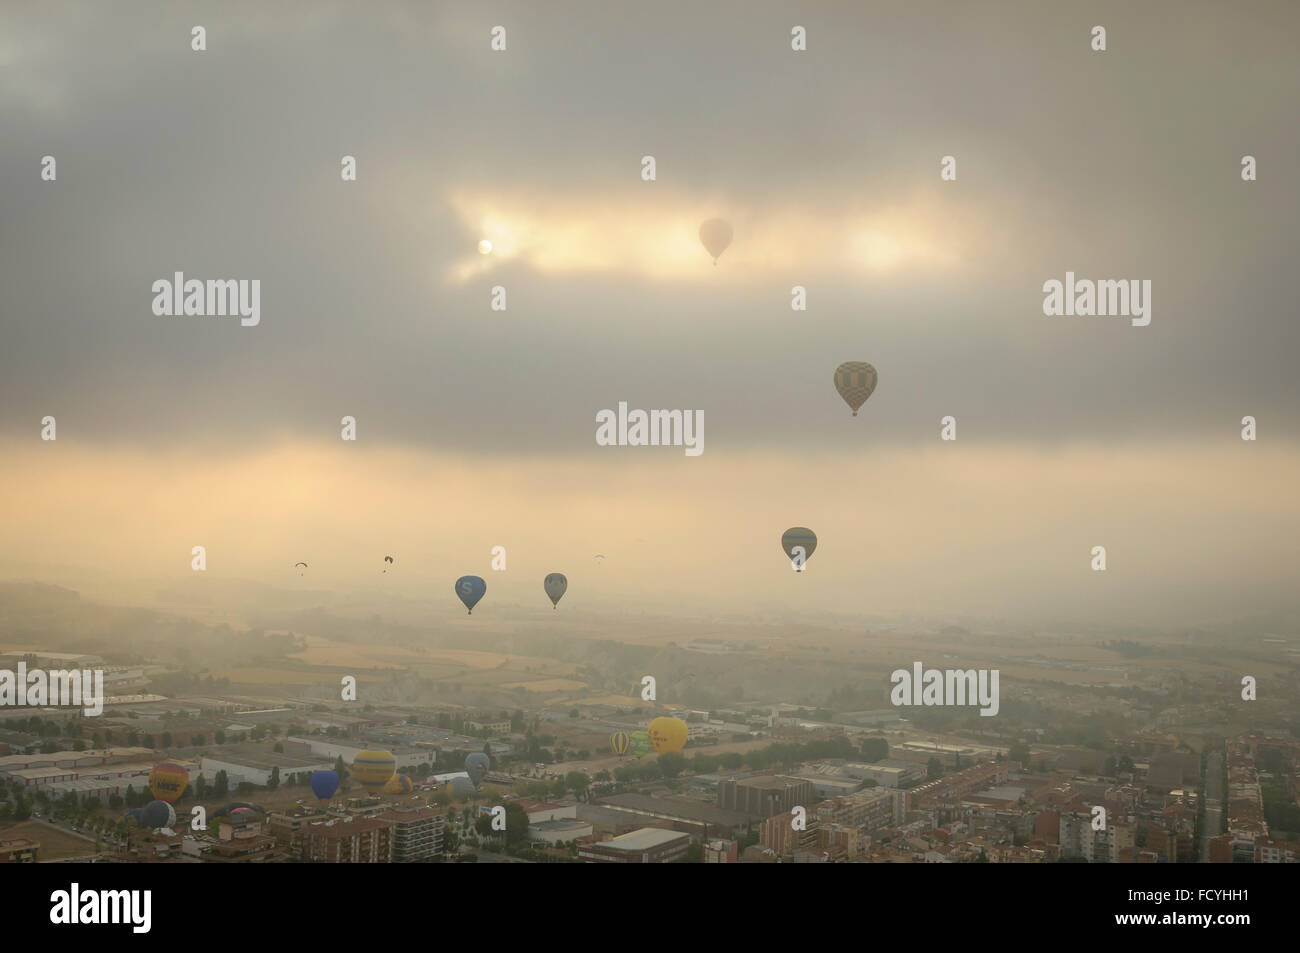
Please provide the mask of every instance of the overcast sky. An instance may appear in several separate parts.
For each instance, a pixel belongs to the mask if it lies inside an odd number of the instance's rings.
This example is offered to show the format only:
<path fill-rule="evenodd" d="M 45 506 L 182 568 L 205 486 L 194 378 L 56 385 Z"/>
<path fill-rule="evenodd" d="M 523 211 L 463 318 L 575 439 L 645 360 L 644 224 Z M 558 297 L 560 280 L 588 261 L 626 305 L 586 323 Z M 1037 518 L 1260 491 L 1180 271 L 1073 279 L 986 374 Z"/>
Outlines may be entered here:
<path fill-rule="evenodd" d="M 650 601 L 661 586 L 718 609 L 767 597 L 785 563 L 776 542 L 787 525 L 811 525 L 820 535 L 818 604 L 839 609 L 1057 610 L 1118 618 L 1294 605 L 1297 453 L 1297 187 L 1300 9 L 1294 3 L 743 3 L 168 4 L 6 4 L 0 11 L 0 436 L 7 449 L 5 567 L 139 561 L 148 575 L 188 569 L 189 538 L 230 531 L 223 565 L 251 577 L 280 571 L 306 532 L 325 567 L 369 541 L 329 532 L 345 502 L 390 532 L 436 532 L 424 508 L 458 506 L 446 570 L 487 571 L 488 526 L 574 559 L 612 548 L 635 572 L 617 598 Z M 705 452 L 595 446 L 595 413 L 618 405 L 704 410 Z M 261 322 L 153 315 L 151 283 L 179 271 L 188 277 L 261 279 Z M 1151 280 L 1152 320 L 1044 316 L 1042 283 L 1070 271 L 1082 278 Z M 833 368 L 851 359 L 873 363 L 880 385 L 856 419 L 832 389 Z M 735 241 L 714 267 L 695 236 L 700 222 L 717 215 L 735 223 Z M 1087 551 L 1127 536 L 1107 580 L 1125 595 L 1098 599 Z M 255 483 L 238 507 L 208 491 L 216 472 Z M 957 417 L 958 442 L 939 443 L 939 417 Z M 38 440 L 44 415 L 58 418 L 57 447 Z M 338 440 L 342 415 L 358 418 L 358 443 Z M 1259 443 L 1239 440 L 1245 414 L 1259 419 Z M 341 156 L 357 157 L 358 181 L 340 181 Z M 940 157 L 956 156 L 957 181 L 940 182 Z M 807 287 L 808 311 L 790 310 L 791 286 Z M 507 288 L 508 311 L 489 310 L 492 286 Z M 58 181 L 41 181 L 41 156 L 56 156 Z M 793 25 L 807 27 L 807 52 L 790 51 Z M 1245 154 L 1258 158 L 1259 181 L 1240 180 Z M 658 181 L 641 181 L 641 156 L 656 157 Z M 506 26 L 507 51 L 490 51 L 490 29 Z M 1089 48 L 1094 24 L 1107 27 L 1107 52 Z M 207 51 L 190 50 L 192 26 L 207 28 Z M 296 518 L 277 525 L 290 482 Z"/>

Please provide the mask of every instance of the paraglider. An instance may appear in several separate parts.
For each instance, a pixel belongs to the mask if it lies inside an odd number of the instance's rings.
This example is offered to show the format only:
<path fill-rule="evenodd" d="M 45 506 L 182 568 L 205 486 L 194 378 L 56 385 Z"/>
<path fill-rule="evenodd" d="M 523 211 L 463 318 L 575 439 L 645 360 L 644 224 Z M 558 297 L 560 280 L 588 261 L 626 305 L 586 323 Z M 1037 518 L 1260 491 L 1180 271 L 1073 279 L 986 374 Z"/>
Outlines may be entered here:
<path fill-rule="evenodd" d="M 487 755 L 481 752 L 475 752 L 468 755 L 465 762 L 465 769 L 474 788 L 478 788 L 482 783 L 490 766 L 490 761 Z"/>
<path fill-rule="evenodd" d="M 413 789 L 413 785 L 410 776 L 403 774 L 395 774 L 383 788 L 383 793 L 387 795 L 399 795 L 410 794 Z"/>
<path fill-rule="evenodd" d="M 479 576 L 462 576 L 455 584 L 456 593 L 472 615 L 472 610 L 486 592 L 486 582 Z"/>
<path fill-rule="evenodd" d="M 593 558 L 596 562 L 597 566 L 602 566 L 605 559 L 606 558 L 604 554 L 596 554 Z"/>
<path fill-rule="evenodd" d="M 732 226 L 724 220 L 715 218 L 704 222 L 700 227 L 699 232 L 700 240 L 713 259 L 716 267 L 717 260 L 730 245 L 734 234 Z"/>
<path fill-rule="evenodd" d="M 650 740 L 657 753 L 662 754 L 679 751 L 684 747 L 688 737 L 689 730 L 687 724 L 680 719 L 669 717 L 658 717 L 652 721 L 648 727 L 648 732 Z"/>
<path fill-rule="evenodd" d="M 370 795 L 378 795 L 393 776 L 396 768 L 396 761 L 392 752 L 385 750 L 363 750 L 357 754 L 351 768 L 351 774 Z"/>
<path fill-rule="evenodd" d="M 162 763 L 155 766 L 151 771 L 149 777 L 150 789 L 155 799 L 172 804 L 180 797 L 188 785 L 189 777 L 188 771 L 179 765 L 172 763 Z"/>
<path fill-rule="evenodd" d="M 631 745 L 631 740 L 625 732 L 618 731 L 611 734 L 610 739 L 611 748 L 615 754 L 621 757 L 626 754 Z"/>
<path fill-rule="evenodd" d="M 386 565 L 390 565 L 394 563 L 394 558 L 390 555 L 384 557 L 384 561 Z M 387 574 L 387 567 L 382 571 Z"/>
<path fill-rule="evenodd" d="M 874 366 L 864 362 L 847 362 L 842 364 L 835 370 L 833 378 L 836 390 L 852 410 L 853 416 L 857 416 L 859 409 L 871 395 L 876 387 L 878 376 Z"/>
<path fill-rule="evenodd" d="M 340 778 L 337 772 L 331 770 L 327 771 L 313 771 L 310 778 L 310 785 L 313 792 L 318 799 L 324 802 L 330 800 L 338 790 L 340 783 Z"/>
<path fill-rule="evenodd" d="M 553 608 L 558 608 L 558 602 L 563 596 L 567 589 L 567 579 L 563 573 L 551 573 L 546 576 L 544 580 L 544 590 L 553 603 Z"/>
<path fill-rule="evenodd" d="M 299 562 L 294 564 L 294 568 L 302 567 L 304 569 L 309 568 L 307 563 L 303 562 Z M 301 576 L 304 574 L 300 571 L 299 575 Z"/>
<path fill-rule="evenodd" d="M 807 560 L 813 553 L 817 545 L 817 538 L 813 531 L 805 527 L 793 527 L 786 530 L 781 539 L 781 545 L 783 550 L 790 559 L 796 571 L 802 572 Z M 801 553 L 795 550 L 802 549 Z"/>

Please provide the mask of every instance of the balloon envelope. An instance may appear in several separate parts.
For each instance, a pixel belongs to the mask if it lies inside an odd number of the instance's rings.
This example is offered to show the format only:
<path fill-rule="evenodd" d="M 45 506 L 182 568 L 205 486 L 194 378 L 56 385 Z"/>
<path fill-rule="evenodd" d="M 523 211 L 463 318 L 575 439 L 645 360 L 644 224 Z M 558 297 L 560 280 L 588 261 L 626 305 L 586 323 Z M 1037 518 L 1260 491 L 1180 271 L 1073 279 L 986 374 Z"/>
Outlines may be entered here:
<path fill-rule="evenodd" d="M 793 562 L 795 558 L 795 547 L 802 547 L 804 561 L 811 557 L 817 545 L 817 539 L 813 531 L 805 527 L 792 527 L 783 534 L 781 540 L 782 549 Z"/>
<path fill-rule="evenodd" d="M 391 751 L 384 750 L 364 750 L 357 754 L 351 768 L 352 776 L 371 794 L 379 794 L 393 776 L 396 766 L 395 758 Z"/>
<path fill-rule="evenodd" d="M 471 793 L 475 790 L 475 786 L 470 779 L 457 777 L 450 782 L 451 793 L 455 796 L 462 796 Z"/>
<path fill-rule="evenodd" d="M 181 796 L 188 784 L 189 774 L 186 769 L 173 763 L 161 763 L 152 769 L 149 776 L 151 792 L 157 800 L 173 803 Z"/>
<path fill-rule="evenodd" d="M 142 809 L 140 815 L 140 822 L 144 827 L 155 829 L 170 827 L 175 820 L 175 812 L 170 804 L 161 800 L 156 800 L 151 802 Z"/>
<path fill-rule="evenodd" d="M 846 362 L 837 367 L 833 379 L 837 391 L 850 407 L 855 417 L 859 409 L 871 395 L 876 387 L 878 375 L 873 366 L 864 362 Z"/>
<path fill-rule="evenodd" d="M 465 762 L 465 769 L 475 789 L 481 785 L 490 765 L 489 757 L 481 752 L 475 752 L 468 755 Z"/>
<path fill-rule="evenodd" d="M 404 774 L 396 774 L 388 781 L 383 790 L 383 794 L 394 795 L 410 794 L 413 789 L 413 785 L 409 776 Z"/>
<path fill-rule="evenodd" d="M 615 732 L 610 737 L 610 743 L 612 751 L 620 757 L 628 751 L 631 745 L 631 739 L 625 732 Z"/>
<path fill-rule="evenodd" d="M 633 752 L 638 758 L 648 752 L 652 748 L 650 737 L 648 731 L 642 730 L 631 733 L 630 739 Z"/>
<path fill-rule="evenodd" d="M 565 593 L 567 589 L 567 579 L 563 573 L 551 573 L 546 576 L 544 580 L 544 588 L 547 595 L 555 606 Z"/>
<path fill-rule="evenodd" d="M 455 583 L 455 591 L 472 615 L 472 609 L 481 599 L 486 591 L 486 583 L 480 576 L 463 576 Z"/>
<path fill-rule="evenodd" d="M 731 243 L 733 236 L 733 228 L 727 221 L 715 217 L 703 223 L 699 230 L 699 238 L 706 249 L 713 258 L 715 266 L 718 259 Z"/>
<path fill-rule="evenodd" d="M 688 725 L 680 719 L 669 717 L 660 717 L 653 720 L 648 727 L 648 732 L 651 742 L 657 753 L 661 754 L 680 751 L 684 747 L 688 737 Z"/>
<path fill-rule="evenodd" d="M 331 770 L 329 771 L 316 771 L 311 774 L 310 783 L 311 788 L 316 797 L 324 802 L 332 798 L 339 788 L 340 780 L 338 773 Z"/>

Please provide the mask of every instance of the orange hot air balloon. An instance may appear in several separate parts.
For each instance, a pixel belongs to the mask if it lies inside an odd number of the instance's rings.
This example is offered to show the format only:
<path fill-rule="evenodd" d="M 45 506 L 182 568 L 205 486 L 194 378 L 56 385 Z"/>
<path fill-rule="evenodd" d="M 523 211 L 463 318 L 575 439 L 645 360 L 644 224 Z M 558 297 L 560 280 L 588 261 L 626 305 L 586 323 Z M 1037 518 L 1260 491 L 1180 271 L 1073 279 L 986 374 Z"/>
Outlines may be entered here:
<path fill-rule="evenodd" d="M 394 775 L 396 766 L 395 758 L 392 752 L 385 750 L 364 750 L 358 753 L 351 766 L 351 775 L 370 795 L 379 795 L 385 786 Z"/>
<path fill-rule="evenodd" d="M 156 799 L 172 804 L 182 795 L 188 784 L 189 778 L 189 772 L 182 766 L 172 763 L 162 763 L 155 766 L 151 771 L 149 777 L 151 791 Z"/>
<path fill-rule="evenodd" d="M 684 747 L 688 737 L 689 730 L 687 724 L 681 719 L 669 717 L 658 717 L 651 722 L 647 730 L 652 744 L 658 754 L 680 751 Z"/>

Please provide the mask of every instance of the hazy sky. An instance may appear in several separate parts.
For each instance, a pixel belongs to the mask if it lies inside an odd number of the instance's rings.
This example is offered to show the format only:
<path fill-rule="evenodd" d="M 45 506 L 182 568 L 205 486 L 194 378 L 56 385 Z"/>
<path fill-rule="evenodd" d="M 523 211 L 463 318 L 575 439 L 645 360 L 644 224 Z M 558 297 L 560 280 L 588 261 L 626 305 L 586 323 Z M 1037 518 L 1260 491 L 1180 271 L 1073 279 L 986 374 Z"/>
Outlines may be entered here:
<path fill-rule="evenodd" d="M 292 562 L 315 559 L 323 584 L 347 585 L 352 566 L 399 548 L 407 586 L 446 592 L 461 572 L 487 573 L 490 545 L 512 543 L 508 585 L 540 587 L 540 574 L 609 553 L 601 597 L 635 606 L 671 597 L 683 606 L 1052 613 L 1110 620 L 1196 618 L 1295 605 L 1300 457 L 1296 263 L 1300 8 L 1292 3 L 984 4 L 751 3 L 195 4 L 8 4 L 0 9 L 0 454 L 0 568 L 14 576 L 57 577 L 70 567 L 135 566 L 147 577 L 187 574 L 190 545 L 209 545 L 211 572 L 293 583 Z M 704 410 L 706 452 L 595 446 L 595 413 L 618 404 Z M 178 270 L 188 277 L 261 279 L 261 322 L 153 315 L 151 283 Z M 1152 322 L 1042 315 L 1044 280 L 1082 277 L 1151 280 Z M 830 384 L 835 366 L 870 360 L 881 383 L 855 419 Z M 794 577 L 777 544 L 789 525 L 810 525 L 822 540 L 803 577 Z M 695 237 L 700 221 L 718 214 L 735 223 L 735 241 L 715 268 Z M 1108 574 L 1088 571 L 1091 546 L 1109 546 Z M 958 441 L 939 442 L 939 417 L 957 417 Z M 339 181 L 342 155 L 357 156 L 358 182 Z M 1259 182 L 1240 181 L 1242 155 L 1258 158 Z M 44 415 L 58 418 L 57 444 L 38 440 Z M 357 417 L 359 441 L 339 440 L 342 415 Z M 1260 441 L 1240 441 L 1240 419 L 1258 418 Z M 491 286 L 507 287 L 508 311 L 489 310 Z M 792 25 L 808 28 L 808 51 L 790 51 Z M 944 154 L 957 156 L 957 182 L 938 179 Z M 1108 51 L 1090 50 L 1092 25 L 1107 27 Z M 790 310 L 794 284 L 808 287 L 808 311 Z M 507 51 L 488 49 L 494 25 L 507 27 Z M 40 181 L 45 154 L 57 157 L 58 181 Z M 207 28 L 207 51 L 190 51 L 193 25 Z M 640 180 L 645 154 L 656 156 L 658 181 Z"/>

